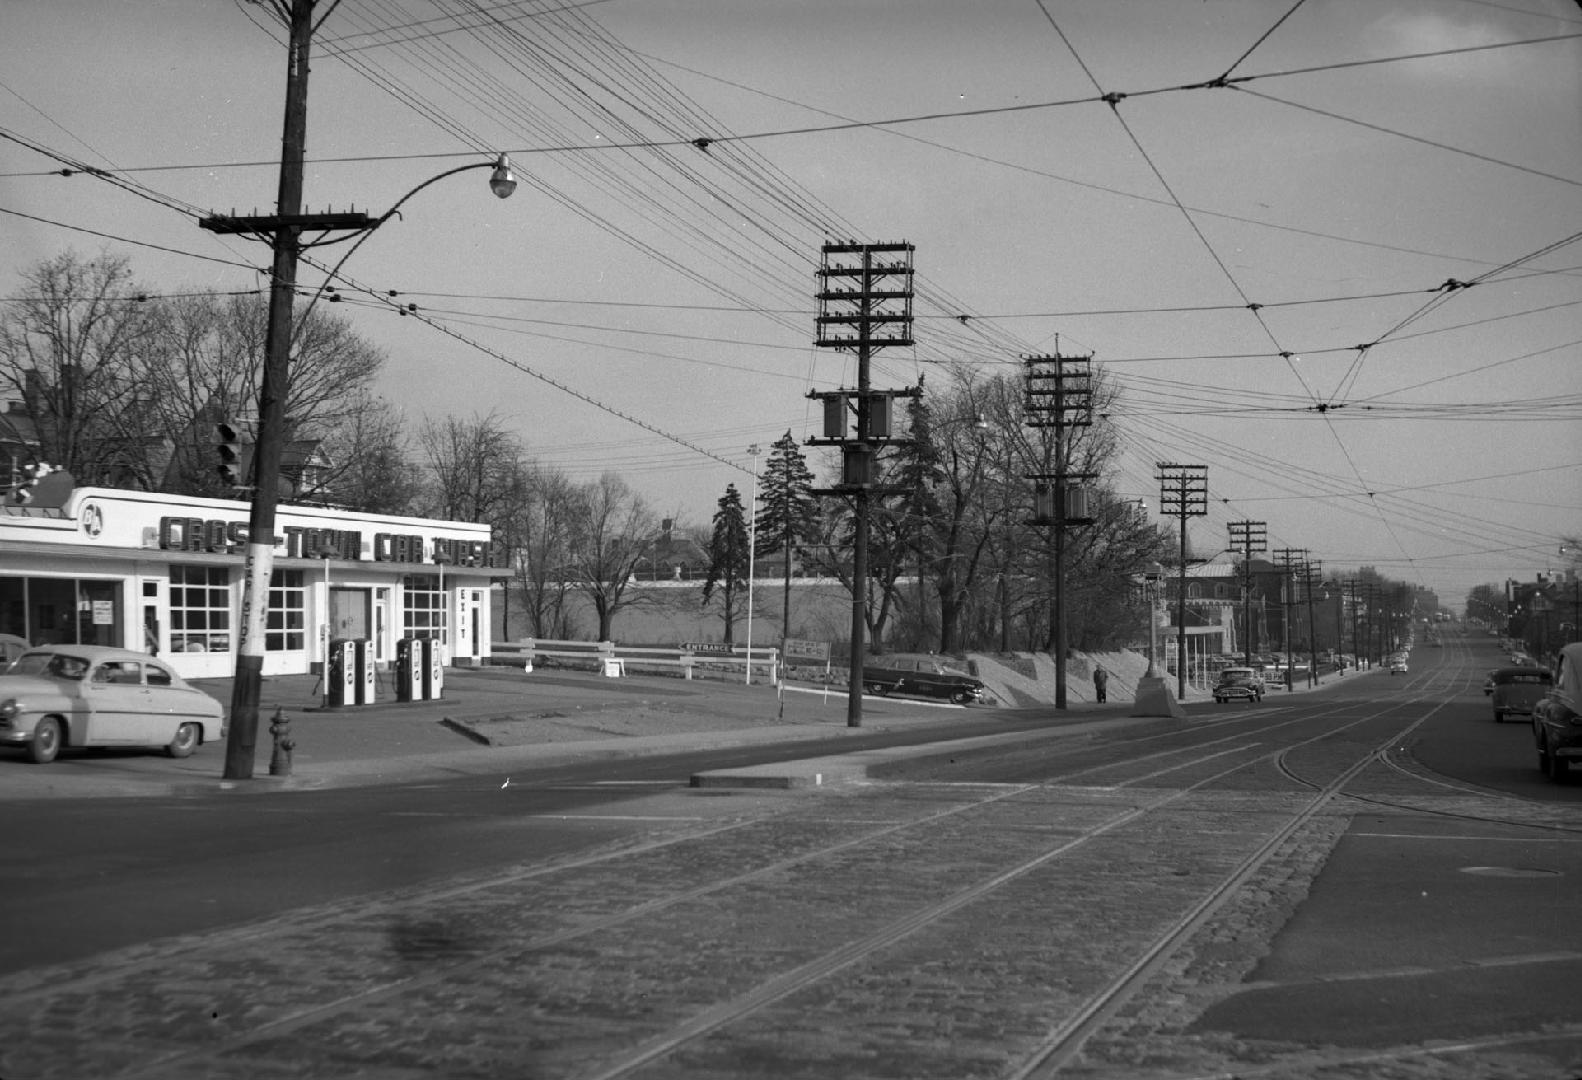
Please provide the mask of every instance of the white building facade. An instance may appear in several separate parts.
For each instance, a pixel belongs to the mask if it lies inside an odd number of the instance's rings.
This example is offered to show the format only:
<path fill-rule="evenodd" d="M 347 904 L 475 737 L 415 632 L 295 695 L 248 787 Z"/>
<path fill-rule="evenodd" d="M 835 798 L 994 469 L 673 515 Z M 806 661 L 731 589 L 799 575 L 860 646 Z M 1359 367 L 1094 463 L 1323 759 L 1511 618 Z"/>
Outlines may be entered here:
<path fill-rule="evenodd" d="M 30 644 L 61 643 L 101 644 L 158 654 L 186 678 L 223 677 L 234 673 L 250 512 L 248 502 L 83 487 L 72 491 L 60 506 L 45 509 L 7 505 L 0 509 L 0 632 L 25 638 Z M 389 668 L 401 638 L 438 638 L 445 664 L 480 665 L 490 656 L 491 583 L 510 574 L 487 525 L 348 513 L 334 509 L 282 505 L 276 512 L 275 562 L 269 595 L 264 675 L 317 672 L 333 639 L 368 639 L 379 667 Z"/>

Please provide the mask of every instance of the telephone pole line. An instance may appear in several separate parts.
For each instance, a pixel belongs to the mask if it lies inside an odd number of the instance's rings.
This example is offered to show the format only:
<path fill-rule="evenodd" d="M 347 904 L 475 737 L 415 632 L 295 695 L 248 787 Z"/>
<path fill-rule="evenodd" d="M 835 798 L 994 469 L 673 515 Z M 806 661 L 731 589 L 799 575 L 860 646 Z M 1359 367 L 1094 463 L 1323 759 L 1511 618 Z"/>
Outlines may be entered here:
<path fill-rule="evenodd" d="M 1179 517 L 1179 573 L 1177 605 L 1177 699 L 1184 699 L 1186 691 L 1187 667 L 1186 601 L 1187 591 L 1187 518 L 1207 515 L 1207 466 L 1159 462 L 1156 467 L 1161 488 L 1161 515 Z"/>
<path fill-rule="evenodd" d="M 854 514 L 848 727 L 861 727 L 864 654 L 866 644 L 870 507 L 872 497 L 901 492 L 877 484 L 876 455 L 882 447 L 911 441 L 891 436 L 893 398 L 919 396 L 919 388 L 873 391 L 870 382 L 871 355 L 885 346 L 912 346 L 913 245 L 905 242 L 864 244 L 853 242 L 822 245 L 816 346 L 854 352 L 857 359 L 857 388 L 809 392 L 808 397 L 822 400 L 824 407 L 824 436 L 806 440 L 810 444 L 842 447 L 842 482 L 831 489 L 815 489 L 815 494 L 850 498 Z"/>
<path fill-rule="evenodd" d="M 1250 667 L 1252 663 L 1253 645 L 1253 624 L 1251 614 L 1251 599 L 1252 587 L 1251 558 L 1253 553 L 1267 551 L 1267 522 L 1245 520 L 1228 523 L 1230 549 L 1242 555 L 1243 577 L 1244 663 Z"/>
<path fill-rule="evenodd" d="M 1282 575 L 1282 618 L 1283 644 L 1286 657 L 1285 687 L 1287 691 L 1293 690 L 1294 674 L 1294 660 L 1292 651 L 1291 610 L 1294 600 L 1294 572 L 1306 560 L 1307 549 L 1279 549 L 1273 553 Z"/>
<path fill-rule="evenodd" d="M 276 216 L 251 218 L 212 216 L 202 219 L 199 225 L 217 233 L 270 234 L 273 254 L 264 360 L 259 387 L 258 420 L 252 470 L 252 488 L 238 644 L 223 776 L 228 779 L 249 779 L 253 777 L 267 622 L 267 606 L 273 567 L 275 519 L 279 495 L 278 485 L 284 440 L 285 405 L 289 394 L 293 302 L 299 253 L 307 116 L 309 61 L 316 0 L 289 0 L 288 69 Z M 367 215 L 350 215 L 359 221 L 336 222 L 328 227 L 367 227 Z M 330 11 L 340 0 L 330 0 Z"/>
<path fill-rule="evenodd" d="M 1090 481 L 1096 474 L 1068 472 L 1070 453 L 1066 432 L 1068 428 L 1091 426 L 1093 410 L 1091 355 L 1075 358 L 1058 355 L 1025 356 L 1024 422 L 1031 428 L 1054 428 L 1056 471 L 1052 474 L 1034 473 L 1025 477 L 1035 482 L 1033 525 L 1053 528 L 1053 548 L 1051 628 L 1056 665 L 1055 708 L 1067 708 L 1066 666 L 1068 645 L 1065 606 L 1065 529 L 1090 524 L 1086 487 L 1067 487 L 1070 480 Z"/>

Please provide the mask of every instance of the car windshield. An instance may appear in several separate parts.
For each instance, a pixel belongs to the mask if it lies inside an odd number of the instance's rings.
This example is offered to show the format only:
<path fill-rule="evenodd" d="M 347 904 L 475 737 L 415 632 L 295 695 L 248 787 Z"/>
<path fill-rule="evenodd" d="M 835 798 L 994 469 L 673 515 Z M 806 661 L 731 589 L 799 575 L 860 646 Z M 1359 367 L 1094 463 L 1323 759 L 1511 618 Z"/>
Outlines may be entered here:
<path fill-rule="evenodd" d="M 1552 680 L 1548 671 L 1534 670 L 1529 672 L 1510 672 L 1501 674 L 1497 680 L 1502 684 L 1515 684 L 1519 683 L 1532 684 L 1549 684 Z"/>
<path fill-rule="evenodd" d="M 88 660 L 67 654 L 44 652 L 31 652 L 20 656 L 8 670 L 6 674 L 40 676 L 78 681 L 82 680 L 91 666 Z"/>

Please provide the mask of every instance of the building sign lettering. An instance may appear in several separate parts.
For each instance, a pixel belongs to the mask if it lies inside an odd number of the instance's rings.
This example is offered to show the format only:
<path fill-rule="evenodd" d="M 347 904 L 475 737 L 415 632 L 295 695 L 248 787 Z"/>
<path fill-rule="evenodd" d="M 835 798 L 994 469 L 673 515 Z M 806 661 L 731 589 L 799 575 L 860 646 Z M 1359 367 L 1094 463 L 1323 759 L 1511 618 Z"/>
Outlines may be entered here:
<path fill-rule="evenodd" d="M 371 557 L 374 562 L 417 564 L 442 563 L 459 567 L 495 567 L 507 565 L 503 544 L 441 537 L 430 538 L 416 533 L 374 533 L 372 538 Z M 239 554 L 245 549 L 249 532 L 247 522 L 177 516 L 160 517 L 157 546 L 165 551 Z M 357 530 L 317 529 L 286 525 L 276 540 L 277 547 L 282 547 L 285 558 L 334 558 L 353 562 L 364 559 L 364 534 Z"/>

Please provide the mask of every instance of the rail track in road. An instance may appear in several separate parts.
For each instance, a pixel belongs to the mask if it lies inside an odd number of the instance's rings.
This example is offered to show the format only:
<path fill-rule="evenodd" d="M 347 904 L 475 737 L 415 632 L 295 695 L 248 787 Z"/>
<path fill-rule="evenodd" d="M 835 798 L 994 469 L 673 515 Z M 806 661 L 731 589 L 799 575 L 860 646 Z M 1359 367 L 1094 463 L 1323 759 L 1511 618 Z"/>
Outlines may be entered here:
<path fill-rule="evenodd" d="M 1036 780 L 932 779 L 738 804 L 704 792 L 656 791 L 647 823 L 625 843 L 422 888 L 299 911 L 237 929 L 181 938 L 0 980 L 0 1077 L 253 1077 L 281 1070 L 304 1076 L 591 1077 L 797 1076 L 1134 1076 L 1150 1053 L 1147 1035 L 1192 1012 L 1193 970 L 1250 964 L 1295 908 L 1350 817 L 1345 801 L 1363 776 L 1381 777 L 1426 810 L 1477 802 L 1475 793 L 1438 791 L 1380 763 L 1439 706 L 1402 688 L 1385 701 L 1261 709 L 1057 748 Z M 1520 1038 L 1471 1040 L 1463 1051 L 1433 1048 L 1428 1076 L 1479 1076 L 1481 1054 L 1507 1052 Z M 1502 821 L 1582 829 L 1578 814 L 1505 802 Z M 1207 1074 L 1237 1063 L 1197 1046 L 1169 1067 Z M 1351 1057 L 1296 1049 L 1304 1068 L 1344 1068 Z M 1371 1058 L 1424 1064 L 1425 1047 L 1403 1046 Z"/>

